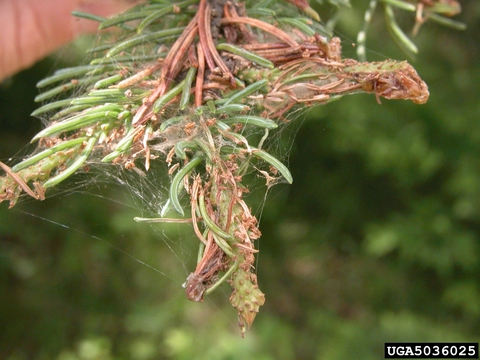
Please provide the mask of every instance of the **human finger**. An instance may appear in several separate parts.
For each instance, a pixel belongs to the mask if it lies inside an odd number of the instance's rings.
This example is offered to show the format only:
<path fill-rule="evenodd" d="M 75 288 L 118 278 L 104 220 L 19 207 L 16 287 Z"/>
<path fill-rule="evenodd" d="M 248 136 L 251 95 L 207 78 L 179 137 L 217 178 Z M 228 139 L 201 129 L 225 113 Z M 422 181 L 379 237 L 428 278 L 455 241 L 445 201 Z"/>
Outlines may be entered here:
<path fill-rule="evenodd" d="M 79 19 L 72 17 L 71 12 L 77 10 L 88 12 L 102 16 L 106 16 L 120 12 L 133 5 L 138 0 L 4 0 L 0 0 L 0 22 L 2 26 L 2 35 L 0 39 L 0 80 L 30 66 L 59 47 L 73 40 L 78 34 L 97 31 L 98 23 L 84 19 Z"/>

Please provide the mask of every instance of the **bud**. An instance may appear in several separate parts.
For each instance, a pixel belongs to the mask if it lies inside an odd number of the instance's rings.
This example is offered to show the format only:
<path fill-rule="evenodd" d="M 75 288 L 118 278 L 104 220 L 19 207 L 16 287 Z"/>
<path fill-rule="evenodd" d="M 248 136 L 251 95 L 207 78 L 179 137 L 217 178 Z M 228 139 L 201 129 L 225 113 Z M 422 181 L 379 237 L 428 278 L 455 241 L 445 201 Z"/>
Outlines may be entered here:
<path fill-rule="evenodd" d="M 259 311 L 260 306 L 264 305 L 265 299 L 265 295 L 262 293 L 257 284 L 257 279 L 256 275 L 244 270 L 240 267 L 236 273 L 232 276 L 231 283 L 233 291 L 230 297 L 230 301 L 233 307 L 237 309 L 239 317 L 239 323 L 242 333 L 242 337 L 245 332 L 244 321 L 250 327 Z"/>

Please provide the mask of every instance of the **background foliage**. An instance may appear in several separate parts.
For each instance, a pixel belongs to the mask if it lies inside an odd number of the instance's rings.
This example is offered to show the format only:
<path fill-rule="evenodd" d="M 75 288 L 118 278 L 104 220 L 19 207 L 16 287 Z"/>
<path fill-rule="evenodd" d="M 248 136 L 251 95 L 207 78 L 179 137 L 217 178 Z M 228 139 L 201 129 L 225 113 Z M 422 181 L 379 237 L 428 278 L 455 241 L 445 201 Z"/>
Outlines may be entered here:
<path fill-rule="evenodd" d="M 287 126 L 279 148 L 292 148 L 288 162 L 295 180 L 292 186 L 281 184 L 271 189 L 263 208 L 263 191 L 253 192 L 250 202 L 256 197 L 263 235 L 257 268 L 260 284 L 268 299 L 245 340 L 239 337 L 235 311 L 228 306 L 228 290 L 214 294 L 202 304 L 187 302 L 181 285 L 195 261 L 192 236 L 180 225 L 149 225 L 135 223 L 132 218 L 139 215 L 139 208 L 124 189 L 114 186 L 99 173 L 80 175 L 63 186 L 56 196 L 40 203 L 27 199 L 10 211 L 3 203 L 0 210 L 0 359 L 22 359 L 260 359 L 381 359 L 384 341 L 479 341 L 480 315 L 480 109 L 478 104 L 480 16 L 480 2 L 463 2 L 464 11 L 458 18 L 469 25 L 465 32 L 457 32 L 428 23 L 415 39 L 420 51 L 414 66 L 429 86 L 431 97 L 426 105 L 384 100 L 379 106 L 374 96 L 358 95 L 309 111 L 304 120 Z M 28 116 L 34 109 L 35 83 L 60 65 L 59 60 L 48 59 L 0 85 L 0 159 L 28 154 L 24 146 L 42 126 L 39 121 Z M 386 33 L 382 17 L 375 17 L 369 30 L 368 59 L 405 58 Z M 344 54 L 356 56 L 349 46 L 361 27 L 366 2 L 355 2 L 353 8 L 343 11 L 337 30 L 344 38 Z M 318 9 L 325 20 L 330 16 L 328 7 Z M 164 273 L 160 274 L 142 263 L 148 264 Z M 75 53 L 74 46 L 62 52 Z"/>

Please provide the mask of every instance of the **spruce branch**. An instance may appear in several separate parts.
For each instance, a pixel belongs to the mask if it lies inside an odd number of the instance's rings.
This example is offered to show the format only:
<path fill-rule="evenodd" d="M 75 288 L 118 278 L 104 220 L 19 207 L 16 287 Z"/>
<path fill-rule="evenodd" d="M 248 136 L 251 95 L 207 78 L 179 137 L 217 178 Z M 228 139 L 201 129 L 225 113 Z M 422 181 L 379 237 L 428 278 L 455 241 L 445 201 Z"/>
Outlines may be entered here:
<path fill-rule="evenodd" d="M 0 179 L 0 201 L 7 200 L 13 207 L 23 191 L 36 199 L 43 199 L 45 191 L 64 180 L 90 162 L 97 160 L 125 167 L 125 171 L 142 167 L 148 172 L 152 161 L 165 161 L 168 165 L 172 180 L 169 193 L 169 209 L 189 218 L 199 240 L 199 262 L 185 284 L 186 297 L 199 302 L 225 279 L 233 287 L 230 302 L 237 309 L 242 335 L 252 323 L 265 298 L 258 286 L 254 268 L 255 241 L 261 236 L 256 220 L 242 196 L 249 190 L 242 180 L 251 162 L 266 162 L 269 171 L 258 170 L 268 183 L 282 177 L 291 184 L 293 179 L 287 167 L 260 147 L 268 133 L 282 124 L 291 109 L 327 103 L 343 96 L 362 92 L 374 94 L 380 103 L 380 98 L 409 100 L 421 104 L 428 100 L 428 88 L 410 64 L 391 60 L 377 63 L 360 62 L 342 58 L 339 38 L 330 38 L 305 2 L 289 1 L 295 4 L 248 1 L 244 4 L 222 0 L 188 0 L 175 3 L 151 1 L 110 19 L 99 19 L 101 28 L 116 26 L 123 30 L 120 38 L 90 50 L 94 58 L 86 65 L 60 70 L 37 85 L 45 91 L 36 99 L 43 102 L 65 93 L 69 98 L 50 102 L 36 110 L 34 114 L 48 116 L 51 122 L 31 140 L 39 144 L 37 152 L 12 168 L 0 163 L 5 173 Z M 260 131 L 266 133 L 258 145 L 250 134 Z M 184 190 L 190 196 L 189 206 L 180 200 Z M 299 16 L 296 6 L 315 19 Z"/>

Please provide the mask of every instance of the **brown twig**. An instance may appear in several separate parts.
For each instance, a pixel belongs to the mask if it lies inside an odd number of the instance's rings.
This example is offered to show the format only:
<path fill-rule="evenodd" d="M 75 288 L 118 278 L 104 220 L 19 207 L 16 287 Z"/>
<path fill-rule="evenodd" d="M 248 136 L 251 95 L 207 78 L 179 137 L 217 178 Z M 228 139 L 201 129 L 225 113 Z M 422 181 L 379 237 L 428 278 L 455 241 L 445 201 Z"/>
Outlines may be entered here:
<path fill-rule="evenodd" d="M 205 58 L 203 48 L 200 42 L 197 44 L 198 64 L 199 64 L 197 73 L 195 91 L 195 105 L 196 107 L 201 106 L 203 99 L 203 87 L 205 72 Z"/>
<path fill-rule="evenodd" d="M 185 64 L 182 60 L 188 52 L 188 49 L 193 42 L 198 30 L 197 21 L 198 15 L 197 13 L 173 45 L 164 61 L 161 74 L 161 84 L 148 97 L 140 107 L 133 118 L 132 122 L 136 127 L 144 123 L 154 114 L 150 111 L 155 101 L 166 92 L 171 82 L 178 74 L 181 68 Z"/>
<path fill-rule="evenodd" d="M 206 42 L 208 49 L 208 51 L 211 55 L 216 65 L 221 69 L 223 77 L 229 79 L 231 87 L 235 89 L 236 85 L 235 80 L 232 74 L 225 64 L 223 60 L 216 49 L 215 44 L 212 37 L 211 28 L 209 19 L 211 18 L 211 6 L 207 2 L 205 10 L 205 14 L 207 21 L 204 25 L 209 25 L 205 27 L 206 37 Z M 211 69 L 212 71 L 215 69 Z"/>
<path fill-rule="evenodd" d="M 206 63 L 212 72 L 215 68 L 215 63 L 211 53 L 209 47 L 207 36 L 207 29 L 210 28 L 210 18 L 207 18 L 206 13 L 207 6 L 208 4 L 207 0 L 200 0 L 199 9 L 197 15 L 198 15 L 198 19 L 199 33 L 200 43 L 202 46 L 204 53 Z"/>

